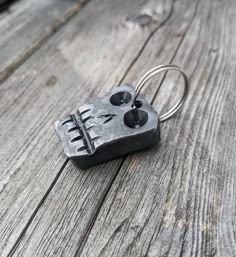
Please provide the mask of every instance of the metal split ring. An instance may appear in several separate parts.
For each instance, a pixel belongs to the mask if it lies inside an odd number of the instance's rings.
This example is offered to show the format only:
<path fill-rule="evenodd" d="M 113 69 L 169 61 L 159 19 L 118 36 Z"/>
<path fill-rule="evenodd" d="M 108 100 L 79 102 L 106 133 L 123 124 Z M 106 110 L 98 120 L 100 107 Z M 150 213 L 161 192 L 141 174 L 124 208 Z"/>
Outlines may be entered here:
<path fill-rule="evenodd" d="M 141 90 L 148 80 L 157 74 L 164 71 L 174 70 L 180 72 L 184 79 L 184 91 L 182 96 L 180 100 L 168 111 L 160 116 L 160 122 L 163 122 L 171 117 L 178 111 L 185 101 L 189 91 L 189 82 L 188 77 L 184 71 L 180 68 L 178 66 L 169 64 L 170 65 L 163 65 L 155 67 L 147 72 L 140 80 L 137 85 L 135 89 L 136 95 L 134 99 L 134 105 L 135 107 L 135 102 Z"/>

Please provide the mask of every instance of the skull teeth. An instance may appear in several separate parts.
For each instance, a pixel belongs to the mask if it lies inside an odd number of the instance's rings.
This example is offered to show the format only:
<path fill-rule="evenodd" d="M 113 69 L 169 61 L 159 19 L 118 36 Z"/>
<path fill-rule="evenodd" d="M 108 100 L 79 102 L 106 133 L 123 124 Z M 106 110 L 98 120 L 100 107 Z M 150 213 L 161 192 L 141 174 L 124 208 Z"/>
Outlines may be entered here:
<path fill-rule="evenodd" d="M 72 139 L 71 140 L 72 143 L 78 141 L 82 139 L 82 136 L 80 135 Z"/>

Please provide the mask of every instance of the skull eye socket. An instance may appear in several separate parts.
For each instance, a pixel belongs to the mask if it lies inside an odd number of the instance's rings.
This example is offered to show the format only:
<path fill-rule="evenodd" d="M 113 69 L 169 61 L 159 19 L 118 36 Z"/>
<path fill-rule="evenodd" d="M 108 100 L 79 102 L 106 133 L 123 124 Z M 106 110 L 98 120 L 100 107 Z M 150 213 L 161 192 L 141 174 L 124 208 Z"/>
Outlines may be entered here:
<path fill-rule="evenodd" d="M 125 125 L 131 128 L 139 128 L 145 125 L 148 120 L 148 113 L 140 109 L 135 108 L 127 112 L 124 116 L 124 121 Z"/>
<path fill-rule="evenodd" d="M 112 95 L 110 99 L 111 104 L 117 106 L 118 106 L 129 103 L 130 102 L 132 97 L 130 93 L 126 91 L 122 91 Z"/>

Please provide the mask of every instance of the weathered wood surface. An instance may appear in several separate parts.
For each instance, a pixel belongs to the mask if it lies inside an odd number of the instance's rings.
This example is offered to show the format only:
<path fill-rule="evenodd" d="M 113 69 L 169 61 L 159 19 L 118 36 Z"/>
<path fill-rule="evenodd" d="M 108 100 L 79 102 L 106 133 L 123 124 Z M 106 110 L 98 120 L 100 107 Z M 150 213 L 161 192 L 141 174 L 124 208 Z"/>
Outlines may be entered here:
<path fill-rule="evenodd" d="M 2 125 L 0 136 L 1 147 L 0 158 L 1 163 L 0 226 L 0 256 L 230 256 L 236 256 L 235 235 L 235 170 L 236 166 L 235 145 L 235 64 L 234 30 L 236 5 L 233 1 L 153 1 L 95 0 L 89 4 L 20 67 L 0 87 L 0 115 Z M 53 122 L 60 116 L 86 101 L 88 97 L 100 94 L 123 81 L 136 82 L 143 73 L 156 64 L 172 62 L 184 68 L 191 77 L 191 92 L 181 112 L 162 126 L 162 141 L 159 146 L 83 171 L 76 168 L 69 162 L 65 161 L 61 146 L 53 130 Z M 152 86 L 145 91 L 147 98 L 152 99 L 156 108 L 166 107 L 176 96 L 176 86 L 180 81 L 176 74 L 170 73 L 163 82 L 161 76 L 154 81 Z M 156 98 L 157 85 L 161 85 L 161 96 Z"/>
<path fill-rule="evenodd" d="M 107 10 L 108 1 L 102 5 L 99 2 L 95 5 L 88 5 L 80 15 L 76 17 L 28 60 L 1 86 L 1 120 L 5 125 L 1 132 L 1 141 L 5 147 L 1 152 L 1 185 L 2 192 L 0 197 L 2 202 L 0 229 L 3 233 L 1 239 L 1 253 L 5 255 L 18 244 L 24 232 L 47 196 L 64 168 L 65 158 L 60 144 L 54 132 L 53 124 L 56 119 L 77 106 L 79 102 L 85 102 L 90 94 L 94 95 L 103 90 L 108 90 L 118 82 L 137 55 L 153 29 L 161 24 L 156 22 L 152 30 L 147 29 L 143 32 L 137 23 L 133 29 L 133 23 L 126 25 L 126 17 L 132 14 L 138 16 L 140 11 L 140 3 L 145 9 L 147 5 L 140 1 L 125 3 L 123 1 L 112 3 L 113 11 Z M 80 199 L 81 203 L 76 205 L 83 209 L 85 203 L 89 202 L 93 208 L 88 208 L 88 213 L 84 216 L 81 222 L 84 226 L 79 228 L 86 230 L 86 226 L 91 222 L 89 213 L 94 214 L 104 194 L 103 188 L 108 189 L 111 182 L 119 166 L 119 161 L 103 165 L 101 169 L 108 170 L 102 173 L 99 168 L 92 178 L 96 183 L 91 184 L 91 191 L 88 187 L 88 198 Z M 160 11 L 165 20 L 168 15 L 160 2 Z M 140 42 L 135 47 L 129 43 L 133 40 Z M 92 175 L 88 172 L 84 172 L 80 171 L 82 176 Z M 170 10 L 171 5 L 164 5 L 165 9 Z M 112 20 L 113 24 L 108 25 L 106 20 Z M 103 66 L 99 65 L 99 59 L 103 61 Z M 69 177 L 72 181 L 66 183 L 74 184 L 73 178 Z M 115 172 L 110 172 L 109 165 Z M 81 195 L 86 190 L 82 187 Z M 113 45 L 120 42 L 115 49 Z M 116 48 L 116 55 L 112 55 Z M 99 20 L 100 27 L 96 26 Z M 115 30 L 121 31 L 118 35 Z M 59 245 L 59 250 L 64 250 Z M 20 135 L 17 141 L 14 139 Z M 104 38 L 99 36 L 104 34 Z"/>
<path fill-rule="evenodd" d="M 5 79 L 22 63 L 31 55 L 62 26 L 69 21 L 72 16 L 79 12 L 81 7 L 85 1 L 73 0 L 69 1 L 57 0 L 22 0 L 13 4 L 9 7 L 9 11 L 0 13 L 0 78 L 0 82 Z"/>

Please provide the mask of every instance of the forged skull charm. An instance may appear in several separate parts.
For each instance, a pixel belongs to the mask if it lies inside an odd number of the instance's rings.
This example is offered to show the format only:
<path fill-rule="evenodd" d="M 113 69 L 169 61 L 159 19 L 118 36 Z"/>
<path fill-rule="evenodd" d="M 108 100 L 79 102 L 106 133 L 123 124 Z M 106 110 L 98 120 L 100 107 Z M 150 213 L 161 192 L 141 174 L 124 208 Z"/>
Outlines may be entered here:
<path fill-rule="evenodd" d="M 146 73 L 139 81 L 135 89 L 129 85 L 120 86 L 112 90 L 102 97 L 97 97 L 88 103 L 79 108 L 76 113 L 69 115 L 65 118 L 56 122 L 55 126 L 57 133 L 63 144 L 65 153 L 75 164 L 81 168 L 87 168 L 103 162 L 150 146 L 160 141 L 160 123 L 172 117 L 183 104 L 187 96 L 189 88 L 189 83 L 188 78 L 184 71 L 177 66 L 171 65 L 163 65 L 155 67 Z M 159 116 L 153 107 L 139 93 L 148 80 L 158 73 L 167 71 L 174 70 L 179 72 L 182 76 L 184 80 L 184 91 L 180 100 L 166 113 Z"/>
<path fill-rule="evenodd" d="M 68 115 L 65 119 L 56 122 L 55 126 L 57 133 L 63 144 L 66 155 L 78 166 L 84 169 L 103 162 L 150 146 L 156 143 L 160 140 L 160 124 L 158 115 L 154 108 L 141 96 L 136 100 L 136 106 L 131 106 L 135 96 L 135 89 L 129 85 L 123 85 L 112 90 L 102 97 L 97 97 L 87 104 L 83 105 L 75 114 Z"/>

